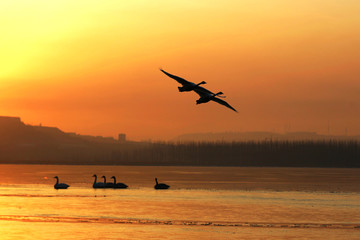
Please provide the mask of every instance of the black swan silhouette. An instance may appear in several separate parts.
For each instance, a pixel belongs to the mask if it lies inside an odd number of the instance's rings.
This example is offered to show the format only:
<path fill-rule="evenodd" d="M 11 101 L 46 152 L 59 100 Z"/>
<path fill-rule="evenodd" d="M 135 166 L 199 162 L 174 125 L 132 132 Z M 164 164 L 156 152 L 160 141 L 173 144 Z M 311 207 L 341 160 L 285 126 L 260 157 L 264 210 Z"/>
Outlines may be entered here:
<path fill-rule="evenodd" d="M 95 174 L 92 176 L 96 179 L 94 179 L 93 188 L 104 188 L 104 183 L 102 182 L 97 182 L 97 175 Z"/>
<path fill-rule="evenodd" d="M 101 177 L 104 178 L 104 188 L 112 188 L 115 186 L 113 185 L 115 184 L 111 183 L 106 182 L 106 177 L 104 176 Z"/>
<path fill-rule="evenodd" d="M 158 181 L 156 177 L 155 179 L 156 185 L 153 187 L 156 189 L 168 189 L 170 186 L 166 184 L 162 183 L 158 183 Z"/>
<path fill-rule="evenodd" d="M 113 176 L 110 178 L 114 179 L 114 183 L 112 184 L 114 184 L 113 188 L 121 188 L 124 189 L 129 187 L 125 184 L 123 183 L 116 183 L 116 178 L 117 177 Z"/>
<path fill-rule="evenodd" d="M 57 179 L 57 180 L 54 186 L 55 189 L 66 189 L 70 186 L 67 184 L 63 183 L 59 183 L 59 179 L 58 176 L 53 177 Z"/>

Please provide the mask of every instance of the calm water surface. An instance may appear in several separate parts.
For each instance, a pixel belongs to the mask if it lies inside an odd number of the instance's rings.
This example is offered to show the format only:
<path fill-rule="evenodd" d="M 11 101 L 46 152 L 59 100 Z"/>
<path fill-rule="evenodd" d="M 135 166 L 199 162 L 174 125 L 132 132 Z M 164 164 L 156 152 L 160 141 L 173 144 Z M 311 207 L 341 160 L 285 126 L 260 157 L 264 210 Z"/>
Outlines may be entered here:
<path fill-rule="evenodd" d="M 191 239 L 360 239 L 360 169 L 273 168 L 209 167 L 146 167 L 124 166 L 69 166 L 47 165 L 0 165 L 0 239 Z M 130 189 L 92 189 L 92 174 L 105 175 L 109 181 L 111 176 L 116 176 L 118 181 L 128 184 Z M 53 188 L 55 175 L 60 176 L 60 181 L 72 185 L 66 190 L 57 190 Z M 171 186 L 170 190 L 154 190 L 154 177 Z"/>

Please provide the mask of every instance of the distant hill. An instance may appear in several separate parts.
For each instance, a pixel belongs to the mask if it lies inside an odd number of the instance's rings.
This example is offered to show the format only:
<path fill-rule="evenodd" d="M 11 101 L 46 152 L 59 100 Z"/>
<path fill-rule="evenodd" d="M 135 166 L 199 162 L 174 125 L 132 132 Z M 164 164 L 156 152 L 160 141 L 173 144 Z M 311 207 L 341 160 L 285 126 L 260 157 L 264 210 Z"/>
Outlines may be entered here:
<path fill-rule="evenodd" d="M 360 140 L 360 136 L 342 136 L 324 135 L 320 135 L 315 132 L 289 132 L 285 133 L 263 132 L 220 132 L 218 133 L 197 133 L 183 134 L 171 140 L 174 142 L 236 142 L 259 141 L 311 141 L 336 140 L 341 140 L 339 141 L 348 140 Z"/>
<path fill-rule="evenodd" d="M 36 163 L 59 164 L 101 164 L 107 161 L 112 160 L 111 156 L 112 152 L 116 152 L 122 148 L 131 149 L 139 144 L 123 140 L 116 140 L 111 137 L 81 135 L 74 133 L 66 133 L 55 127 L 37 126 L 27 125 L 23 123 L 19 117 L 14 117 L 0 116 L 0 163 Z"/>
<path fill-rule="evenodd" d="M 113 138 L 96 137 L 92 136 L 81 135 L 73 133 L 66 133 L 62 131 L 56 127 L 38 126 L 27 125 L 23 123 L 19 117 L 8 117 L 0 116 L 0 144 L 30 145 L 36 145 L 40 144 L 51 145 L 65 145 L 82 146 L 90 142 L 107 143 L 116 143 L 117 141 Z"/>

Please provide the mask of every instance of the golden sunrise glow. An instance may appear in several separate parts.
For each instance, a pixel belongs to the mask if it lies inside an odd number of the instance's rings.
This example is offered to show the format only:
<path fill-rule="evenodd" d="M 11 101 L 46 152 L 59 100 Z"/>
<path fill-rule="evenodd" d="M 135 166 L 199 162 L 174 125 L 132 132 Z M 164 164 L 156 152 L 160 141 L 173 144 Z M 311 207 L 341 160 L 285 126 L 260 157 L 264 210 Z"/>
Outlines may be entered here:
<path fill-rule="evenodd" d="M 346 128 L 349 134 L 360 134 L 360 112 L 359 51 L 357 46 L 360 41 L 360 2 L 355 0 L 337 1 L 333 0 L 303 1 L 274 0 L 214 1 L 85 1 L 56 0 L 52 1 L 6 0 L 0 2 L 0 67 L 0 115 L 20 116 L 25 123 L 57 126 L 66 131 L 90 134 L 115 136 L 119 132 L 125 132 L 133 139 L 168 139 L 182 133 L 229 131 L 284 131 L 284 125 L 291 123 L 293 131 L 309 131 L 326 132 L 328 121 L 334 134 L 343 134 Z M 227 101 L 240 111 L 236 114 L 214 103 L 195 106 L 197 95 L 193 93 L 178 93 L 176 82 L 161 73 L 159 67 L 193 82 L 207 81 L 207 87 L 214 91 L 223 91 L 227 96 Z"/>

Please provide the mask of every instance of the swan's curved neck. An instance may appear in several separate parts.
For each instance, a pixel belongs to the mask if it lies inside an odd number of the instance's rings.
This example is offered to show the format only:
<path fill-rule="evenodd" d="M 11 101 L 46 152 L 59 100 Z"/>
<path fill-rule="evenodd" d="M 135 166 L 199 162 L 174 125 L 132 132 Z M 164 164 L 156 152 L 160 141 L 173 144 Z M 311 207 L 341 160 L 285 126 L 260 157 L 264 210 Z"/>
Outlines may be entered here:
<path fill-rule="evenodd" d="M 106 185 L 106 177 L 104 175 L 103 179 L 104 177 L 104 182 Z"/>
<path fill-rule="evenodd" d="M 156 177 L 155 179 L 156 183 L 156 185 L 158 185 L 158 181 Z"/>
<path fill-rule="evenodd" d="M 97 180 L 97 176 L 95 174 L 94 179 L 94 184 L 95 184 Z"/>
<path fill-rule="evenodd" d="M 114 184 L 116 184 L 116 178 L 114 176 L 113 180 L 114 178 Z"/>
<path fill-rule="evenodd" d="M 59 179 L 57 177 L 56 180 L 57 178 L 56 184 L 60 183 L 59 182 Z"/>

